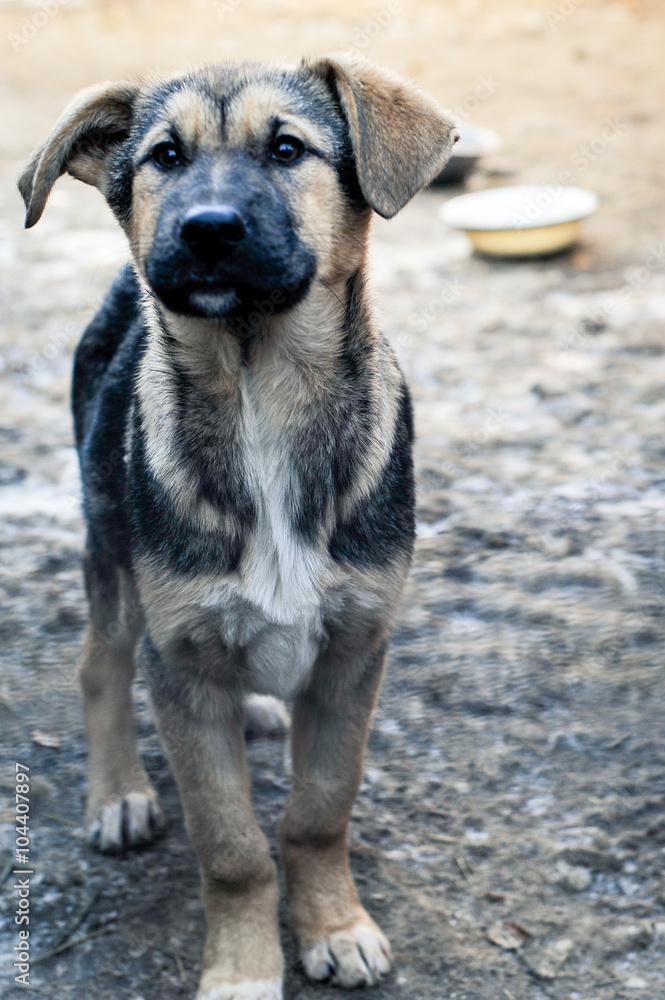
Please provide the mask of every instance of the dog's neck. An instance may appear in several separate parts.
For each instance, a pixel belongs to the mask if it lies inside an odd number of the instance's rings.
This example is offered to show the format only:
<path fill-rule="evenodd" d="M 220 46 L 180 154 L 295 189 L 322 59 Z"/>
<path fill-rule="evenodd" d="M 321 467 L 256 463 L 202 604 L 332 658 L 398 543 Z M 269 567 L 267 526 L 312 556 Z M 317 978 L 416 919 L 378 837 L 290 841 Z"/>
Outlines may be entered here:
<path fill-rule="evenodd" d="M 228 398 L 236 394 L 241 380 L 248 377 L 271 384 L 272 392 L 277 381 L 294 404 L 325 392 L 335 371 L 336 360 L 356 327 L 362 326 L 366 336 L 369 332 L 369 310 L 365 308 L 364 274 L 360 271 L 334 285 L 315 281 L 307 295 L 298 305 L 282 313 L 261 315 L 259 309 L 238 330 L 238 322 L 181 316 L 168 311 L 145 290 L 143 303 L 150 332 L 149 351 L 160 357 L 160 363 L 168 364 L 169 360 L 185 370 L 194 383 L 208 395 Z"/>

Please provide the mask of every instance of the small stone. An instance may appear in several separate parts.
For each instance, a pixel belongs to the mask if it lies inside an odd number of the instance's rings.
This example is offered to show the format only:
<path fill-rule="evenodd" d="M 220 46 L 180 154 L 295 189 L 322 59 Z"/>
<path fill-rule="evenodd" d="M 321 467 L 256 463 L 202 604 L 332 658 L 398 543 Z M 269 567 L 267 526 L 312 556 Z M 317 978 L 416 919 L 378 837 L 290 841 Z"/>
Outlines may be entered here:
<path fill-rule="evenodd" d="M 649 947 L 654 939 L 653 927 L 649 921 L 642 921 L 633 923 L 611 927 L 607 930 L 604 952 L 607 957 L 620 955 Z"/>
<path fill-rule="evenodd" d="M 520 948 L 523 942 L 524 938 L 515 927 L 514 925 L 510 925 L 500 920 L 493 923 L 487 931 L 486 935 L 489 941 L 504 950 L 512 951 Z"/>
<path fill-rule="evenodd" d="M 560 862 L 557 868 L 557 873 L 556 884 L 562 888 L 569 892 L 582 892 L 586 890 L 590 887 L 592 880 L 592 875 L 588 868 L 581 866 L 571 865 L 564 862 Z"/>
<path fill-rule="evenodd" d="M 608 872 L 621 871 L 623 864 L 623 858 L 610 852 L 586 847 L 567 847 L 561 851 L 559 857 L 573 866 L 581 866 L 596 872 Z"/>
<path fill-rule="evenodd" d="M 478 830 L 471 828 L 465 831 L 465 848 L 471 853 L 478 857 L 486 857 L 490 855 L 494 848 L 490 842 L 489 833 L 484 830 Z"/>
<path fill-rule="evenodd" d="M 545 951 L 542 960 L 536 963 L 536 966 L 539 977 L 543 979 L 555 979 L 559 973 L 560 970 L 569 957 L 574 947 L 574 942 L 570 939 L 566 938 L 562 938 L 550 944 Z"/>
<path fill-rule="evenodd" d="M 490 902 L 503 902 L 506 898 L 505 893 L 499 891 L 493 890 L 488 890 L 485 894 L 485 898 Z"/>
<path fill-rule="evenodd" d="M 46 748 L 59 749 L 61 745 L 61 740 L 57 735 L 43 732 L 38 730 L 33 730 L 32 735 L 32 740 L 35 744 Z"/>
<path fill-rule="evenodd" d="M 644 835 L 641 831 L 633 830 L 626 831 L 617 838 L 616 845 L 621 849 L 631 851 L 635 851 L 639 849 L 644 839 Z"/>

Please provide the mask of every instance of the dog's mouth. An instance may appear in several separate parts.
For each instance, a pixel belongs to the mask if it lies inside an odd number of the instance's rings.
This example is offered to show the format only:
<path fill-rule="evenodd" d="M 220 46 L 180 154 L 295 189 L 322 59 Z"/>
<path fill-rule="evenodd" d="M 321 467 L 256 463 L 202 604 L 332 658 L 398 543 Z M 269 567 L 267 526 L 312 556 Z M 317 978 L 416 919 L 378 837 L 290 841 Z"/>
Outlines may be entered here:
<path fill-rule="evenodd" d="M 210 277 L 203 278 L 190 276 L 185 280 L 164 282 L 148 270 L 148 282 L 154 293 L 167 309 L 176 314 L 211 319 L 233 319 L 240 329 L 252 333 L 257 332 L 267 319 L 296 305 L 307 295 L 316 269 L 310 270 L 289 286 L 266 281 L 264 286 Z"/>
<path fill-rule="evenodd" d="M 149 285 L 155 295 L 169 311 L 182 315 L 221 319 L 233 314 L 240 308 L 243 294 L 240 284 L 225 276 L 218 276 L 213 274 L 203 275 L 186 270 L 175 269 L 171 271 L 149 264 L 146 270 L 146 277 Z"/>
<path fill-rule="evenodd" d="M 209 287 L 204 285 L 189 292 L 189 302 L 197 315 L 209 318 L 223 318 L 235 312 L 240 304 L 240 299 L 238 293 L 234 288 L 224 287 Z"/>

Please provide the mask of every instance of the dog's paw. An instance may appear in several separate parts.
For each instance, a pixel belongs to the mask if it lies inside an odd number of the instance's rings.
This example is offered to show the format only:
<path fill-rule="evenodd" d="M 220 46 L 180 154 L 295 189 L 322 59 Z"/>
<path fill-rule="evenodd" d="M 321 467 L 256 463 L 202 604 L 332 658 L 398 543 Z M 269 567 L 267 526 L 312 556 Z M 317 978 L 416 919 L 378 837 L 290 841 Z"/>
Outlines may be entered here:
<path fill-rule="evenodd" d="M 281 978 L 271 980 L 246 980 L 236 983 L 226 983 L 222 982 L 209 987 L 203 982 L 195 1000 L 282 1000 L 283 996 Z"/>
<path fill-rule="evenodd" d="M 248 737 L 264 736 L 277 737 L 284 735 L 289 730 L 290 722 L 287 710 L 283 703 L 275 697 L 260 695 L 251 695 L 244 702 L 245 718 L 245 732 Z"/>
<path fill-rule="evenodd" d="M 97 809 L 95 815 L 88 827 L 88 836 L 90 843 L 104 853 L 114 853 L 146 844 L 155 839 L 164 828 L 165 821 L 157 793 L 151 789 L 147 791 L 133 791 L 103 803 Z"/>
<path fill-rule="evenodd" d="M 331 980 L 334 984 L 347 988 L 375 985 L 389 969 L 391 964 L 391 952 L 389 943 L 376 924 L 368 917 L 344 929 L 333 932 L 326 937 L 322 937 L 311 946 L 301 950 L 301 958 L 306 974 L 314 980 Z"/>

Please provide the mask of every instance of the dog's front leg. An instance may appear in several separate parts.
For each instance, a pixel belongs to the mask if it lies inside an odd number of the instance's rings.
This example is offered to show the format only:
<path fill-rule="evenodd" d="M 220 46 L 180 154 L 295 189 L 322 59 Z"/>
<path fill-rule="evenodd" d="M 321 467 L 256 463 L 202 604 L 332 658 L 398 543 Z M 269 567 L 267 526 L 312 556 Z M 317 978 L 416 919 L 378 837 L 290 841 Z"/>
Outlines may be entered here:
<path fill-rule="evenodd" d="M 198 675 L 198 654 L 189 652 L 186 663 L 167 664 L 148 640 L 143 643 L 142 658 L 151 687 L 157 725 L 175 773 L 185 811 L 186 825 L 198 855 L 207 928 L 202 975 L 197 1000 L 281 1000 L 283 961 L 279 939 L 277 916 L 278 888 L 276 868 L 270 856 L 267 841 L 257 823 L 252 810 L 244 742 L 244 714 L 241 694 L 228 692 L 217 685 L 197 686 L 191 680 Z"/>
<path fill-rule="evenodd" d="M 366 637 L 359 640 L 362 653 L 354 645 L 354 636 L 340 634 L 331 637 L 331 644 L 316 665 L 309 686 L 296 700 L 292 720 L 293 788 L 280 829 L 280 844 L 290 906 L 291 928 L 298 942 L 305 971 L 312 979 L 330 979 L 344 987 L 372 985 L 390 968 L 390 947 L 384 935 L 360 904 L 348 864 L 348 827 L 352 807 L 361 781 L 367 732 L 383 670 L 385 640 Z"/>

